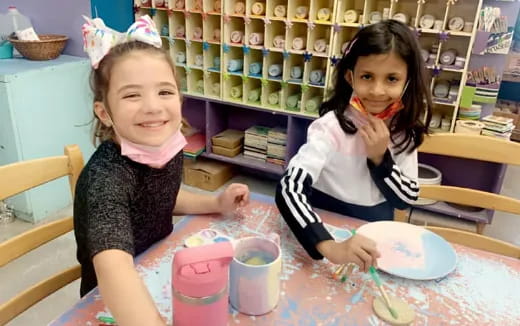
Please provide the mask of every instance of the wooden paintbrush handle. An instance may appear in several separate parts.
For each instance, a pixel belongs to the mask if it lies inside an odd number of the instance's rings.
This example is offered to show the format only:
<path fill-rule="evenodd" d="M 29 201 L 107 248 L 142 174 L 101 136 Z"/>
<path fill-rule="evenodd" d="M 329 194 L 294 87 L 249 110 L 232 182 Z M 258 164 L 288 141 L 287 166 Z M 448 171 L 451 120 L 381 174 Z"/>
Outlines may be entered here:
<path fill-rule="evenodd" d="M 392 306 L 388 296 L 382 285 L 378 286 L 378 287 L 385 301 L 386 305 L 390 308 L 392 308 Z"/>

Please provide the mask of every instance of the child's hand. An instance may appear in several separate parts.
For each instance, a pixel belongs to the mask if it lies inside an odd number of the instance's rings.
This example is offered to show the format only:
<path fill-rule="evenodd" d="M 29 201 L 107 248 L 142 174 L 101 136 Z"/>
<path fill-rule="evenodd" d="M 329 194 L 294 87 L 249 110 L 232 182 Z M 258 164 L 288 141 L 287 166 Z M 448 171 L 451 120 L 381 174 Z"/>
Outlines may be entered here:
<path fill-rule="evenodd" d="M 368 115 L 368 124 L 364 126 L 359 129 L 360 134 L 364 140 L 367 154 L 367 157 L 377 166 L 381 164 L 384 155 L 388 147 L 390 139 L 390 133 L 384 121 L 369 114 Z"/>
<path fill-rule="evenodd" d="M 336 242 L 333 240 L 327 240 L 319 243 L 317 247 L 318 251 L 331 262 L 337 264 L 341 264 L 354 263 L 359 266 L 360 270 L 368 272 L 370 266 L 374 266 L 377 267 L 377 259 L 381 254 L 377 251 L 376 244 L 373 240 L 358 234 L 356 234 L 347 240 L 340 242 Z"/>
<path fill-rule="evenodd" d="M 249 194 L 250 194 L 248 186 L 243 184 L 231 184 L 218 196 L 219 212 L 225 214 L 233 211 L 240 207 L 246 206 L 249 202 Z"/>

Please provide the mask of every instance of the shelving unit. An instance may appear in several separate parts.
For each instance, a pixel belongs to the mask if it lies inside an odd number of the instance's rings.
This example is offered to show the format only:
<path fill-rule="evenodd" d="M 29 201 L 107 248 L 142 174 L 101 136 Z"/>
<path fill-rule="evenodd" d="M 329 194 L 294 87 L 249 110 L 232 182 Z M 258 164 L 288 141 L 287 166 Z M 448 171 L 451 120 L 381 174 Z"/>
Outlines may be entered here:
<path fill-rule="evenodd" d="M 186 96 L 203 96 L 208 100 L 217 100 L 270 110 L 274 113 L 282 113 L 307 119 L 318 115 L 316 106 L 329 96 L 334 83 L 335 60 L 341 57 L 348 43 L 360 28 L 378 19 L 395 18 L 407 22 L 410 27 L 416 30 L 422 48 L 427 51 L 428 59 L 425 63 L 431 76 L 431 91 L 438 95 L 444 93 L 435 91 L 436 85 L 448 82 L 452 92 L 444 92 L 447 96 L 434 96 L 434 111 L 451 119 L 450 131 L 453 132 L 477 28 L 476 20 L 483 1 L 417 0 L 315 0 L 267 0 L 263 1 L 247 0 L 188 0 L 166 1 L 164 7 L 156 8 L 156 0 L 146 2 L 135 0 L 136 16 L 151 14 L 159 29 L 169 32 L 165 46 L 170 49 Z M 456 24 L 450 21 L 455 17 L 462 17 L 462 27 L 455 30 Z M 448 60 L 451 53 L 461 61 Z"/>
<path fill-rule="evenodd" d="M 211 148 L 211 137 L 229 128 L 234 129 L 244 130 L 253 125 L 258 124 L 261 120 L 261 124 L 268 127 L 280 127 L 287 128 L 287 133 L 291 135 L 287 144 L 287 152 L 286 159 L 293 156 L 306 139 L 306 130 L 312 121 L 312 117 L 304 117 L 259 107 L 246 104 L 238 103 L 238 101 L 226 102 L 220 100 L 208 101 L 204 96 L 187 95 L 184 101 L 183 110 L 183 115 L 190 123 L 194 127 L 206 133 L 206 146 L 207 150 L 203 156 L 241 166 L 274 175 L 280 175 L 285 171 L 283 166 L 248 158 L 241 155 L 232 158 L 219 155 L 212 153 Z M 248 82 L 252 81 L 256 82 L 257 80 L 249 79 Z M 247 89 L 248 84 L 244 85 Z"/>
<path fill-rule="evenodd" d="M 166 8 L 155 8 L 155 0 L 148 1 L 146 7 L 136 0 L 136 15 L 154 14 L 154 20 L 161 30 L 169 30 L 169 46 L 175 60 L 179 54 L 186 57 L 186 63 L 176 62 L 181 67 L 186 68 L 187 96 L 195 91 L 194 81 L 201 77 L 199 70 L 203 70 L 204 96 L 240 103 L 246 102 L 250 91 L 257 93 L 259 89 L 247 86 L 247 78 L 261 79 L 260 101 L 255 101 L 254 105 L 306 116 L 317 116 L 317 110 L 309 111 L 304 109 L 328 97 L 334 82 L 334 67 L 331 58 L 340 58 L 346 46 L 360 27 L 381 19 L 391 17 L 402 20 L 416 30 L 422 47 L 428 52 L 428 60 L 425 64 L 431 75 L 431 89 L 433 93 L 437 84 L 447 80 L 452 88 L 451 97 L 434 97 L 434 111 L 442 113 L 451 119 L 450 131 L 453 131 L 477 27 L 474 23 L 483 1 L 424 0 L 418 2 L 414 0 L 345 0 L 298 0 L 294 1 L 274 0 L 261 1 L 247 0 L 226 0 L 216 3 L 209 0 L 189 0 L 183 5 L 183 0 L 166 2 Z M 242 69 L 228 71 L 229 62 L 241 60 Z M 242 96 L 231 98 L 231 88 L 242 85 Z M 462 29 L 452 29 L 457 25 L 449 22 L 455 17 L 462 17 Z M 279 100 L 277 104 L 269 104 L 269 94 L 278 93 Z M 451 54 L 462 59 L 445 64 L 444 58 Z M 291 74 L 293 68 L 301 70 L 301 77 L 293 78 Z M 201 55 L 202 50 L 204 66 L 195 65 L 196 58 Z M 315 78 L 319 70 L 323 76 L 318 83 Z M 293 105 L 295 96 L 299 96 L 296 107 Z M 226 88 L 218 92 L 214 90 L 219 86 Z M 269 74 L 273 70 L 281 70 L 275 75 Z M 244 80 L 240 83 L 237 78 L 230 76 L 239 76 Z M 312 95 L 302 96 L 308 89 Z M 220 58 L 220 66 L 214 62 Z M 252 63 L 254 69 L 250 72 Z"/>
<path fill-rule="evenodd" d="M 165 7 L 156 8 L 155 0 L 145 2 L 136 0 L 136 16 L 151 14 L 161 31 L 168 31 L 166 47 L 170 49 L 182 76 L 186 75 L 187 95 L 201 95 L 196 90 L 202 74 L 203 94 L 209 98 L 241 103 L 248 102 L 250 90 L 258 94 L 258 88 L 248 86 L 247 78 L 260 79 L 260 101 L 255 101 L 253 105 L 304 116 L 317 116 L 317 112 L 304 109 L 328 97 L 328 92 L 333 86 L 334 65 L 330 61 L 331 57 L 340 58 L 346 46 L 360 27 L 369 24 L 378 18 L 394 17 L 405 21 L 417 31 L 421 45 L 429 51 L 429 60 L 426 64 L 430 71 L 432 79 L 431 87 L 432 92 L 439 81 L 450 80 L 451 86 L 459 90 L 449 98 L 434 98 L 435 110 L 450 116 L 452 121 L 450 131 L 453 130 L 472 46 L 477 25 L 473 24 L 471 30 L 450 30 L 450 20 L 457 15 L 465 21 L 474 21 L 483 1 L 470 2 L 438 0 L 428 0 L 421 2 L 413 0 L 349 0 L 345 1 L 323 0 L 312 1 L 308 0 L 287 1 L 281 0 L 256 1 L 252 0 L 226 0 L 219 2 L 209 0 L 165 1 Z M 443 64 L 441 59 L 447 50 L 455 50 L 455 55 L 464 58 L 463 65 Z M 229 62 L 241 60 L 242 69 L 228 71 Z M 238 97 L 231 97 L 231 88 L 242 85 L 242 94 Z M 269 104 L 269 95 L 278 94 L 278 104 Z M 425 15 L 433 15 L 429 26 L 421 18 Z M 317 83 L 315 78 L 320 70 L 323 77 Z M 281 70 L 275 75 L 269 74 L 270 70 Z M 179 56 L 187 58 L 185 62 L 179 61 Z M 216 93 L 218 86 L 225 88 Z M 200 66 L 200 54 L 204 57 Z M 293 68 L 295 74 L 298 78 L 292 77 Z M 294 107 L 295 96 L 299 97 Z M 240 76 L 241 82 L 233 76 Z M 254 70 L 250 72 L 252 63 Z M 432 50 L 434 44 L 438 45 Z"/>
<path fill-rule="evenodd" d="M 183 114 L 192 124 L 205 132 L 207 143 L 205 156 L 272 174 L 281 175 L 285 167 L 239 156 L 230 159 L 211 152 L 211 136 L 228 128 L 246 129 L 254 125 L 279 126 L 287 129 L 288 137 L 286 163 L 306 140 L 306 128 L 318 115 L 317 108 L 321 102 L 329 97 L 335 81 L 335 62 L 341 58 L 346 46 L 359 29 L 379 19 L 393 18 L 405 21 L 417 34 L 418 39 L 427 56 L 425 63 L 431 78 L 432 94 L 437 84 L 448 80 L 451 90 L 445 97 L 434 97 L 433 113 L 440 113 L 451 121 L 449 132 L 453 132 L 469 67 L 475 59 L 471 52 L 476 39 L 478 14 L 483 3 L 499 3 L 492 0 L 398 0 L 224 0 L 220 1 L 206 0 L 168 0 L 164 8 L 156 8 L 154 0 L 143 6 L 140 0 L 135 0 L 135 15 L 151 14 L 160 29 L 169 24 L 168 47 L 177 67 L 177 71 L 185 98 Z M 494 183 L 485 183 L 483 190 L 496 191 L 505 170 L 496 166 L 477 167 L 492 174 Z M 452 49 L 459 58 L 458 64 L 444 58 Z M 194 39 L 193 34 L 198 26 L 202 29 L 201 39 Z M 203 53 L 203 67 L 194 64 L 197 56 Z M 458 20 L 453 17 L 462 17 L 462 28 L 454 29 Z M 440 169 L 452 169 L 451 162 L 444 166 L 440 159 Z M 228 67 L 237 65 L 241 67 L 230 71 Z M 431 158 L 420 157 L 428 164 Z M 270 70 L 280 70 L 275 74 L 270 74 Z M 315 78 L 320 70 L 322 78 Z M 511 2 L 501 2 L 505 6 Z"/>
<path fill-rule="evenodd" d="M 151 15 L 159 28 L 169 32 L 163 36 L 167 39 L 165 47 L 169 48 L 180 74 L 186 81 L 186 95 L 200 95 L 200 84 L 204 85 L 202 94 L 209 98 L 264 107 L 306 117 L 310 115 L 316 117 L 318 112 L 308 112 L 304 110 L 307 105 L 307 101 L 322 102 L 327 84 L 331 81 L 329 74 L 334 70 L 327 62 L 331 54 L 342 51 L 335 48 L 343 45 L 334 43 L 336 33 L 333 27 L 335 22 L 337 1 L 329 0 L 312 1 L 308 0 L 289 1 L 279 0 L 256 1 L 250 0 L 224 0 L 219 7 L 212 0 L 203 0 L 201 8 L 199 0 L 177 1 L 166 1 L 165 7 L 157 8 L 154 0 L 144 3 L 139 0 L 135 0 L 136 17 L 146 14 Z M 243 67 L 235 71 L 228 71 L 229 62 L 241 60 Z M 231 88 L 242 85 L 242 97 L 231 97 Z M 311 83 L 310 77 L 321 69 L 323 77 L 318 83 Z M 249 92 L 254 91 L 253 99 L 256 95 L 260 89 L 260 100 L 252 103 L 249 99 Z M 299 78 L 291 78 L 291 68 L 299 69 Z M 313 96 L 301 96 L 309 87 Z M 260 72 L 250 73 L 251 63 Z M 259 81 L 248 83 L 247 78 L 259 79 Z M 295 96 L 298 96 L 297 105 L 293 105 Z M 268 104 L 275 103 L 272 97 L 278 97 L 277 104 Z M 203 55 L 203 66 L 201 64 L 199 55 Z M 220 66 L 214 62 L 220 58 Z M 222 90 L 216 92 L 219 83 Z M 355 33 L 351 31 L 348 40 Z M 288 98 L 291 105 L 287 106 Z M 269 73 L 278 70 L 276 74 Z"/>
<path fill-rule="evenodd" d="M 502 76 L 506 65 L 506 54 L 498 54 L 490 53 L 480 54 L 475 48 L 482 48 L 487 38 L 486 32 L 476 30 L 476 43 L 473 49 L 466 72 L 480 69 L 484 66 L 491 67 L 495 70 L 497 76 Z M 473 94 L 472 89 L 479 88 L 487 89 L 495 93 L 494 98 L 480 98 L 476 96 L 464 96 L 462 100 L 465 104 L 477 104 L 482 106 L 482 117 L 490 114 L 493 112 L 498 95 L 498 90 L 501 86 L 503 80 L 500 80 L 493 85 L 478 85 L 466 83 L 463 89 L 465 91 L 462 95 Z M 509 1 L 483 0 L 482 7 L 488 6 L 500 8 L 502 15 L 507 17 L 508 24 L 513 30 L 519 14 L 520 4 L 518 1 Z M 508 86 L 506 82 L 505 89 Z"/>

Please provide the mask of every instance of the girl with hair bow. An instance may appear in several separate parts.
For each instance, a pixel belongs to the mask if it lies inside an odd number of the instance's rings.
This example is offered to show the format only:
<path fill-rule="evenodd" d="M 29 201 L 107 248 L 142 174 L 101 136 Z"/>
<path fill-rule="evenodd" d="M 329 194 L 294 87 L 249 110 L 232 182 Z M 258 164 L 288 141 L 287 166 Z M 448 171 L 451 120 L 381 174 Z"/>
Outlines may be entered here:
<path fill-rule="evenodd" d="M 248 204 L 249 192 L 247 185 L 232 184 L 217 196 L 194 194 L 180 188 L 183 157 L 182 149 L 187 143 L 181 131 L 181 97 L 173 63 L 170 57 L 161 47 L 161 38 L 152 20 L 147 16 L 142 16 L 123 34 L 107 28 L 101 19 L 87 19 L 82 29 L 85 49 L 91 60 L 92 65 L 91 84 L 94 97 L 94 143 L 99 145 L 81 173 L 76 188 L 74 203 L 74 228 L 77 245 L 77 257 L 82 267 L 81 287 L 80 292 L 82 297 L 98 285 L 104 302 L 117 321 L 118 325 L 165 325 L 145 285 L 134 267 L 133 258 L 173 232 L 172 215 L 218 213 L 224 214 Z"/>

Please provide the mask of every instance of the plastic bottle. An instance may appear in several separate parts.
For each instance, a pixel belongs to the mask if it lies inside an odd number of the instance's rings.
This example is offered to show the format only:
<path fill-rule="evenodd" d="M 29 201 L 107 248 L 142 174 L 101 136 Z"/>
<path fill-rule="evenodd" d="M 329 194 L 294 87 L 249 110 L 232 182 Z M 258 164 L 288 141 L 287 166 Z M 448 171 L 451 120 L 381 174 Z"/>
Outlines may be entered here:
<path fill-rule="evenodd" d="M 0 59 L 12 58 L 13 54 L 13 48 L 12 44 L 8 40 L 9 36 L 13 33 L 13 29 L 12 24 L 8 18 L 7 13 L 0 13 Z"/>
<path fill-rule="evenodd" d="M 13 31 L 19 31 L 27 29 L 32 27 L 32 25 L 29 18 L 25 16 L 21 13 L 18 10 L 15 6 L 10 6 L 8 7 L 7 16 L 8 22 L 10 22 L 12 27 Z"/>
<path fill-rule="evenodd" d="M 229 266 L 233 257 L 234 250 L 231 242 L 221 242 L 214 244 L 183 249 L 176 252 L 172 265 L 172 301 L 174 326 L 227 326 L 229 318 Z"/>
<path fill-rule="evenodd" d="M 4 13 L 0 12 L 0 43 L 6 41 L 10 34 L 14 32 L 13 28 L 8 16 L 7 17 L 7 13 Z"/>

